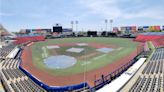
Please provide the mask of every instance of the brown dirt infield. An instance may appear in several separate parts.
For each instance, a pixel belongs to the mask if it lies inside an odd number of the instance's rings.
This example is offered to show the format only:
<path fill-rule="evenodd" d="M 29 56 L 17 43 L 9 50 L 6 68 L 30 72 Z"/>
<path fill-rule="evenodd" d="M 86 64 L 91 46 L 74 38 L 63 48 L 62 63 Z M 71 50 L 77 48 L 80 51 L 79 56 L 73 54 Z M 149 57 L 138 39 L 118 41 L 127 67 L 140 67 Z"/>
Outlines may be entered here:
<path fill-rule="evenodd" d="M 67 76 L 56 76 L 49 73 L 43 70 L 41 70 L 34 66 L 32 59 L 32 55 L 31 46 L 26 46 L 23 51 L 22 56 L 22 62 L 21 66 L 41 81 L 50 86 L 65 86 L 77 84 L 84 82 L 84 73 L 71 75 Z M 137 49 L 132 53 L 130 54 L 123 58 L 122 58 L 116 62 L 114 62 L 105 66 L 101 68 L 97 69 L 87 72 L 86 73 L 86 80 L 88 84 L 92 87 L 94 86 L 95 75 L 98 78 L 100 78 L 102 74 L 106 75 L 118 68 L 122 65 L 123 65 L 128 62 L 132 59 L 137 55 Z M 93 46 L 95 46 L 96 45 L 94 43 Z M 101 46 L 96 46 L 98 48 Z M 70 44 L 69 45 L 70 47 Z"/>

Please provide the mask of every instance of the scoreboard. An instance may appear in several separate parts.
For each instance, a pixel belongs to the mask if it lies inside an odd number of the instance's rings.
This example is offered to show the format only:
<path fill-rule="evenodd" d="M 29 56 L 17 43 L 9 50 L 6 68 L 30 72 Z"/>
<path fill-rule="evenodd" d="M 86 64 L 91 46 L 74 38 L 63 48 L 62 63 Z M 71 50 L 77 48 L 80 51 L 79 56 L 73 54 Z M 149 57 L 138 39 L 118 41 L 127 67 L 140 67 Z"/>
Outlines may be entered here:
<path fill-rule="evenodd" d="M 63 26 L 53 26 L 53 32 L 62 33 L 62 29 L 63 31 L 62 27 Z"/>
<path fill-rule="evenodd" d="M 27 34 L 31 33 L 31 29 L 25 29 L 26 34 Z"/>

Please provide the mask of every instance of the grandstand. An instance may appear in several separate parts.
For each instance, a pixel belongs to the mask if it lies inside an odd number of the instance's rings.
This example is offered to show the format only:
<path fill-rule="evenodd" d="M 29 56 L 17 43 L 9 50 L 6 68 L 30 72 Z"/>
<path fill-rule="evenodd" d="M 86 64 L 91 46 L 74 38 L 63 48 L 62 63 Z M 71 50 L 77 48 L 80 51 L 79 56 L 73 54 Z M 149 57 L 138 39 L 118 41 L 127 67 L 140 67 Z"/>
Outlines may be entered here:
<path fill-rule="evenodd" d="M 129 90 L 129 92 L 163 92 L 164 90 L 164 62 L 163 64 L 164 60 L 164 48 L 158 48 L 153 54 L 153 55 L 149 61 L 146 62 L 148 62 L 146 66 L 142 72 L 139 76 L 135 83 L 133 85 Z"/>
<path fill-rule="evenodd" d="M 154 40 L 152 41 L 153 45 L 157 48 L 164 47 L 164 38 L 162 38 L 160 39 Z"/>
<path fill-rule="evenodd" d="M 164 62 L 164 43 L 164 34 L 162 33 L 145 33 L 144 36 L 139 35 L 135 40 L 142 42 L 146 42 L 144 44 L 145 51 L 150 51 L 149 47 L 147 46 L 146 41 L 151 41 L 153 46 L 155 48 L 152 53 L 152 54 L 149 58 L 144 64 L 140 70 L 133 79 L 129 81 L 121 91 L 136 92 L 164 92 Z"/>
<path fill-rule="evenodd" d="M 149 32 L 147 33 L 143 33 L 138 35 L 135 39 L 135 41 L 143 42 L 144 43 L 150 41 L 151 41 L 155 48 L 157 48 L 164 47 L 164 33 L 162 32 Z M 147 48 L 147 50 L 148 50 L 148 49 Z"/>
<path fill-rule="evenodd" d="M 21 59 L 19 59 L 20 56 L 19 55 L 21 54 L 17 55 L 19 52 L 20 48 L 16 47 L 18 46 L 12 45 L 14 46 L 7 46 L 3 48 L 0 49 L 1 53 L 0 64 L 1 68 L 0 66 L 0 73 L 1 79 L 0 90 L 9 92 L 36 92 L 36 91 L 40 92 L 44 92 L 45 90 L 39 86 L 34 82 L 25 74 L 19 69 L 19 66 Z"/>
<path fill-rule="evenodd" d="M 24 43 L 29 44 L 27 43 L 31 42 L 44 41 L 45 39 L 45 37 L 44 36 L 36 35 L 27 35 L 29 36 L 25 35 L 24 36 L 20 36 L 15 38 L 16 41 L 13 43 L 17 45 L 18 44 L 23 44 Z"/>
<path fill-rule="evenodd" d="M 7 56 L 15 47 L 14 45 L 9 45 L 11 46 L 6 46 L 0 49 L 0 58 L 6 58 Z"/>

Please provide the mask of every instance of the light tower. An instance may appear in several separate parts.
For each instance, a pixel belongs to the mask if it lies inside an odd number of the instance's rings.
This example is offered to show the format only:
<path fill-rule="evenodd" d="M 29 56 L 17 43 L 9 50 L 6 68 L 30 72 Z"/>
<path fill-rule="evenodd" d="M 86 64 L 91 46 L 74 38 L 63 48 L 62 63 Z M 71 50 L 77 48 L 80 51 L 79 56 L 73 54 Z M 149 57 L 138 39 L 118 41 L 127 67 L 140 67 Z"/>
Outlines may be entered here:
<path fill-rule="evenodd" d="M 105 31 L 107 31 L 108 27 L 107 29 L 108 22 L 107 18 L 106 20 L 105 18 Z"/>
<path fill-rule="evenodd" d="M 113 21 L 114 20 L 110 19 L 110 30 L 112 33 L 112 25 Z"/>
<path fill-rule="evenodd" d="M 76 27 L 76 31 L 78 31 L 78 27 L 79 21 L 75 21 Z"/>
<path fill-rule="evenodd" d="M 74 29 L 73 30 L 74 27 L 74 21 L 71 21 L 72 32 Z"/>

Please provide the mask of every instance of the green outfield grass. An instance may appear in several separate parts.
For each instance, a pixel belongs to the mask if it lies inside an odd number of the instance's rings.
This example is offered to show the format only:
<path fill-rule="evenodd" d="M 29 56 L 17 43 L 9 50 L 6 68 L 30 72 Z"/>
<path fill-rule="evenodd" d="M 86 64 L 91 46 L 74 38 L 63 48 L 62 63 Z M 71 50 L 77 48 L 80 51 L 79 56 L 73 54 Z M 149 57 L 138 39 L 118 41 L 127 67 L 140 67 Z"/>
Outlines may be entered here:
<path fill-rule="evenodd" d="M 132 53 L 136 48 L 138 44 L 138 43 L 132 41 L 128 39 L 116 38 L 104 38 L 98 37 L 100 38 L 72 38 L 54 39 L 48 40 L 43 42 L 39 42 L 35 43 L 32 47 L 32 56 L 33 62 L 35 66 L 36 67 L 40 69 L 48 72 L 54 75 L 59 76 L 65 76 L 73 74 L 82 73 L 84 70 L 84 63 L 88 62 L 85 67 L 87 67 L 87 71 L 93 70 L 99 68 L 100 68 L 106 65 L 116 61 L 120 59 L 128 54 Z M 70 43 L 68 42 L 79 43 L 88 43 L 92 42 L 101 44 L 109 44 L 117 46 L 117 48 L 113 51 L 104 55 L 103 54 L 97 54 L 99 55 L 103 55 L 103 56 L 95 60 L 93 57 L 89 59 L 83 60 L 78 60 L 76 64 L 73 66 L 69 68 L 65 69 L 51 69 L 47 67 L 46 66 L 43 62 L 44 58 L 42 56 L 43 52 L 42 47 L 45 47 L 48 45 L 57 44 Z M 57 54 L 64 54 L 65 50 L 70 47 L 63 47 L 63 49 L 59 49 L 57 52 L 59 53 Z M 93 52 L 95 48 L 86 47 L 84 48 L 87 48 L 86 54 L 87 53 L 91 53 Z M 47 54 L 47 56 L 51 56 L 52 55 L 51 51 L 49 51 L 46 47 L 45 49 L 44 53 L 45 51 Z M 80 53 L 83 55 L 86 53 L 84 53 Z M 97 55 L 96 57 L 98 57 Z"/>

